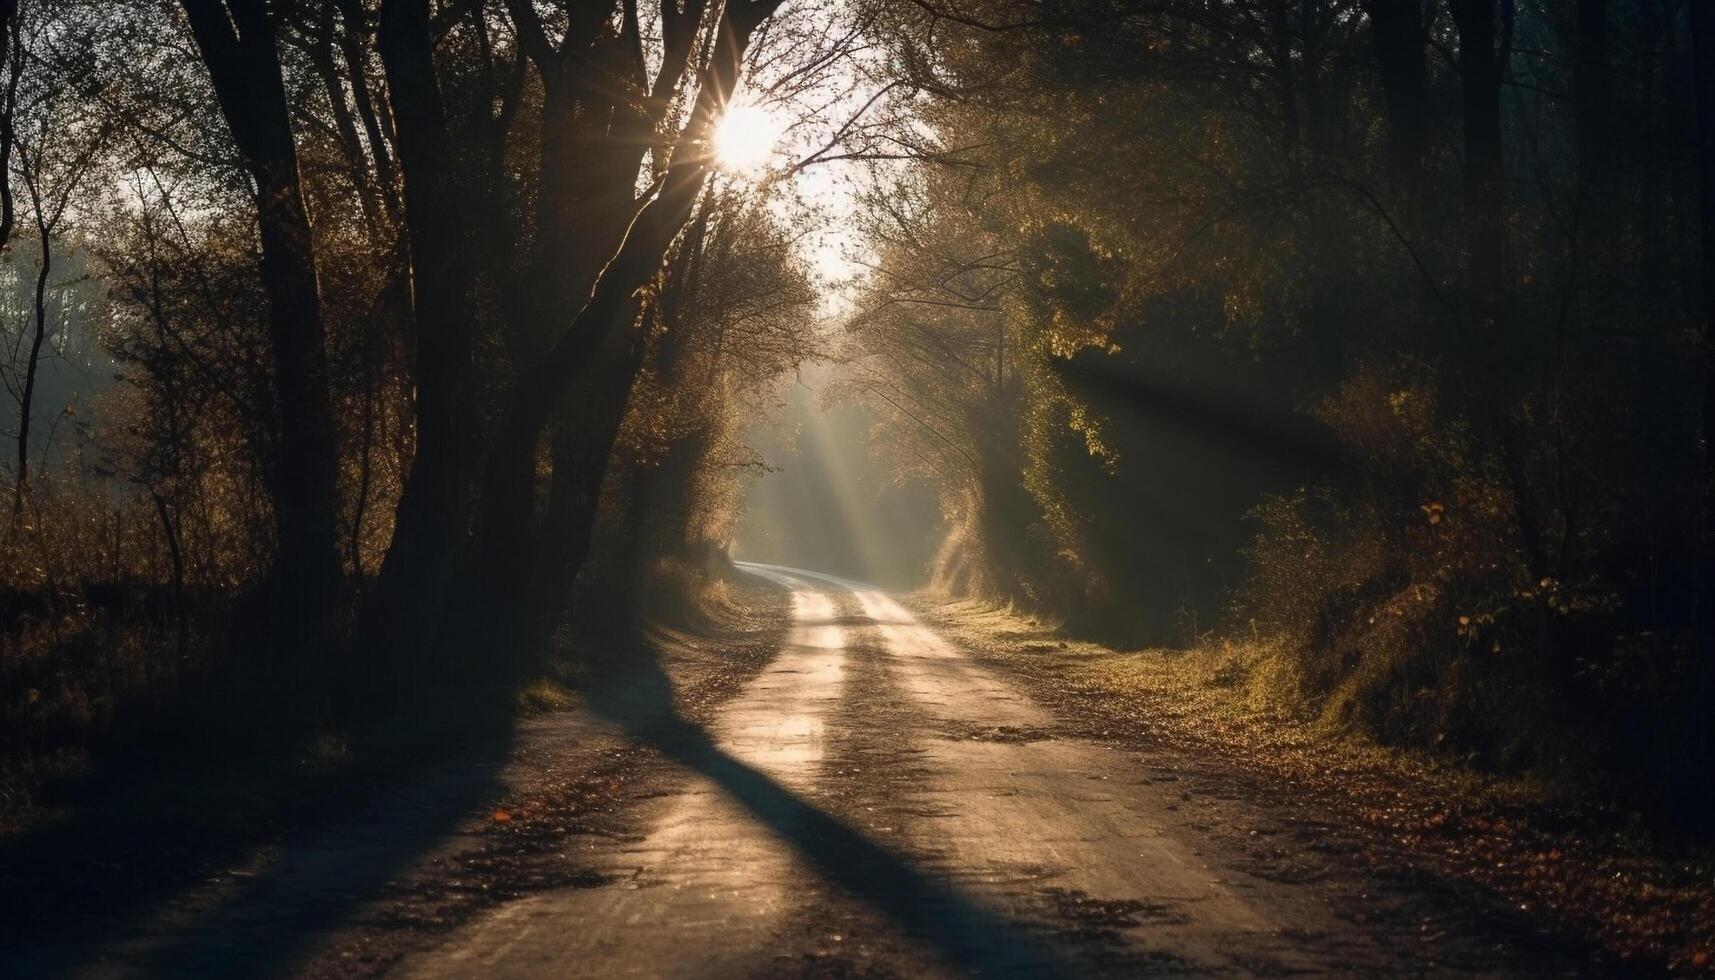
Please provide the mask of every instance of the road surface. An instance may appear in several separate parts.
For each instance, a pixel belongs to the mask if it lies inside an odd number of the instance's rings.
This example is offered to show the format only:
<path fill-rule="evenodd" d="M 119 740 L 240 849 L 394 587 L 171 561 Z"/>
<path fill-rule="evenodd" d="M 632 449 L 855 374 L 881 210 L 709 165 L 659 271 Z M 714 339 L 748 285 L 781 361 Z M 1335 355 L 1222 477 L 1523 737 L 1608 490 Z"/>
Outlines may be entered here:
<path fill-rule="evenodd" d="M 1255 791 L 1213 762 L 1103 736 L 1051 715 L 1010 678 L 939 635 L 888 594 L 857 582 L 776 566 L 741 566 L 790 593 L 790 623 L 745 650 L 713 639 L 709 660 L 730 670 L 722 691 L 687 710 L 685 670 L 646 658 L 592 689 L 583 705 L 526 723 L 515 740 L 423 777 L 411 794 L 390 794 L 346 828 L 321 828 L 174 900 L 0 957 L 3 976 L 599 977 L 865 977 L 1607 975 L 1613 964 L 1594 966 L 1491 898 L 1431 877 L 1349 858 L 1354 838 L 1273 791 Z"/>
<path fill-rule="evenodd" d="M 403 977 L 537 976 L 648 977 L 1414 974 L 1451 970 L 1450 959 L 1470 973 L 1577 973 L 1575 962 L 1508 963 L 1506 945 L 1487 935 L 1426 937 L 1415 921 L 1370 927 L 1317 886 L 1222 865 L 1219 846 L 1193 832 L 1197 806 L 1177 781 L 1144 771 L 1135 752 L 1062 734 L 1060 723 L 1011 685 L 921 624 L 891 596 L 861 583 L 774 566 L 743 566 L 791 591 L 793 625 L 776 659 L 704 727 L 663 720 L 659 694 L 637 694 L 595 707 L 659 748 L 679 771 L 679 784 L 649 804 L 636 840 L 584 840 L 582 859 L 613 884 L 543 893 L 498 907 L 397 966 Z"/>

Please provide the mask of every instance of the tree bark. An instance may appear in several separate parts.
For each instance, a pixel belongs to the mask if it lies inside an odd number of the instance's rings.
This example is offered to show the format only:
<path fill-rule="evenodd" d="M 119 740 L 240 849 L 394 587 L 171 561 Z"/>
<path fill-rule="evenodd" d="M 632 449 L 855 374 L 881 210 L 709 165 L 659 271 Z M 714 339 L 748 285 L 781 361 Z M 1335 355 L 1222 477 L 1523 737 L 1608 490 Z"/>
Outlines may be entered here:
<path fill-rule="evenodd" d="M 629 606 L 636 613 L 637 588 L 647 583 L 651 557 L 684 557 L 688 552 L 688 518 L 694 507 L 695 481 L 711 441 L 710 425 L 719 415 L 681 402 L 672 423 L 690 426 L 670 442 L 657 465 L 635 464 L 624 485 L 620 568 L 626 577 L 618 585 L 630 591 Z M 707 257 L 708 233 L 715 202 L 715 181 L 706 182 L 694 219 L 679 239 L 660 279 L 653 320 L 666 328 L 656 334 L 643 355 L 658 385 L 705 401 L 715 389 L 719 371 L 719 341 L 704 370 L 697 370 L 683 317 L 685 300 L 695 295 Z M 585 482 L 575 475 L 587 466 L 588 452 L 582 431 L 564 426 L 556 431 L 553 480 L 545 523 L 543 571 L 540 577 L 550 593 L 544 596 L 544 609 L 563 608 L 578 568 L 569 564 L 570 556 L 588 551 L 589 542 L 579 540 L 577 518 L 591 504 L 569 496 L 585 490 Z M 614 481 L 610 476 L 600 489 L 611 490 Z"/>
<path fill-rule="evenodd" d="M 364 42 L 365 18 L 361 0 L 338 0 L 343 29 L 340 34 L 340 47 L 349 77 L 354 105 L 362 125 L 375 170 L 377 187 L 389 214 L 396 214 L 399 207 L 397 196 L 397 176 L 378 112 L 369 90 L 368 73 L 368 50 Z"/>
<path fill-rule="evenodd" d="M 1499 328 L 1505 285 L 1506 240 L 1505 209 L 1505 172 L 1500 100 L 1506 52 L 1497 49 L 1497 0 L 1450 0 L 1450 7 L 1459 36 L 1464 147 L 1464 201 L 1469 271 L 1474 317 L 1482 334 Z"/>
<path fill-rule="evenodd" d="M 52 236 L 48 219 L 43 210 L 39 187 L 40 173 L 26 165 L 25 172 L 37 225 L 40 253 L 33 297 L 33 333 L 25 364 L 23 389 L 19 397 L 19 428 L 16 440 L 16 467 L 12 518 L 15 523 L 21 519 L 29 485 L 30 440 L 33 416 L 34 395 L 47 326 L 46 292 L 52 266 Z"/>
<path fill-rule="evenodd" d="M 1525 361 L 1519 356 L 1520 336 L 1504 329 L 1508 291 L 1504 144 L 1501 111 L 1501 90 L 1511 45 L 1512 0 L 1450 0 L 1450 9 L 1459 35 L 1464 147 L 1464 217 L 1467 234 L 1467 264 L 1473 332 L 1466 337 L 1466 355 L 1472 362 L 1474 390 L 1479 418 L 1497 444 L 1513 500 L 1514 517 L 1533 581 L 1550 569 L 1543 534 L 1536 520 L 1526 457 L 1527 435 L 1512 416 Z"/>
<path fill-rule="evenodd" d="M 15 199 L 12 184 L 12 157 L 16 142 L 14 122 L 17 90 L 22 72 L 21 40 L 18 36 L 19 21 L 17 0 L 0 0 L 0 57 L 5 67 L 5 88 L 0 94 L 0 252 L 10 248 L 16 220 Z M 22 398 L 19 443 L 19 468 L 15 475 L 14 498 L 12 517 L 15 523 L 22 515 L 28 460 L 27 442 L 29 405 L 34 393 L 29 391 Z M 49 257 L 44 251 L 43 262 Z M 33 382 L 33 367 L 29 375 Z"/>
<path fill-rule="evenodd" d="M 15 112 L 18 85 L 22 74 L 23 60 L 19 36 L 18 0 L 0 0 L 0 59 L 5 63 L 5 86 L 0 95 L 0 250 L 8 249 L 15 226 L 15 200 L 11 182 L 12 156 L 15 145 Z"/>
<path fill-rule="evenodd" d="M 1699 174 L 1703 293 L 1702 506 L 1701 545 L 1698 568 L 1698 591 L 1694 625 L 1696 696 L 1700 720 L 1698 735 L 1698 756 L 1705 766 L 1715 757 L 1715 3 L 1695 2 L 1690 4 Z M 1701 780 L 1699 798 L 1689 801 L 1704 827 L 1715 820 L 1715 784 Z"/>
<path fill-rule="evenodd" d="M 428 0 L 387 0 L 381 9 L 380 50 L 392 102 L 400 171 L 403 177 L 406 236 L 411 260 L 412 303 L 415 317 L 418 434 L 415 451 L 398 508 L 394 535 L 365 613 L 366 635 L 394 659 L 423 649 L 440 620 L 440 611 L 468 533 L 472 466 L 475 462 L 472 396 L 472 335 L 474 284 L 469 261 L 462 253 L 465 229 L 443 103 L 434 67 Z"/>
<path fill-rule="evenodd" d="M 1590 193 L 1590 187 L 1606 172 L 1611 153 L 1609 108 L 1612 84 L 1608 52 L 1609 30 L 1607 0 L 1578 0 L 1574 71 L 1574 92 L 1576 99 L 1576 136 L 1578 145 L 1580 173 L 1585 195 Z"/>
<path fill-rule="evenodd" d="M 167 500 L 158 492 L 151 489 L 151 495 L 169 552 L 173 592 L 176 645 L 176 652 L 181 659 L 188 654 L 189 617 L 186 598 L 184 561 L 178 529 L 172 519 Z"/>
<path fill-rule="evenodd" d="M 641 290 L 655 275 L 671 243 L 689 219 L 710 167 L 706 146 L 712 127 L 735 87 L 742 58 L 753 30 L 776 8 L 778 0 L 753 0 L 726 9 L 688 121 L 676 142 L 657 194 L 638 212 L 613 259 L 603 269 L 589 299 L 549 349 L 524 376 L 493 443 L 484 487 L 475 580 L 488 592 L 493 624 L 518 625 L 529 619 L 524 607 L 535 570 L 533 540 L 536 459 L 543 429 L 568 390 L 588 388 L 588 415 L 578 420 L 587 437 L 580 461 L 564 478 L 574 482 L 562 489 L 567 506 L 558 523 L 566 566 L 574 573 L 586 555 L 607 464 L 641 359 L 641 343 L 633 328 L 643 304 Z"/>
<path fill-rule="evenodd" d="M 1424 195 L 1424 161 L 1427 149 L 1425 31 L 1423 23 L 1422 0 L 1366 0 L 1372 38 L 1387 114 L 1390 164 L 1395 182 L 1411 203 L 1414 215 Z"/>
<path fill-rule="evenodd" d="M 385 221 L 375 183 L 371 178 L 368 156 L 364 153 L 358 134 L 357 124 L 347 103 L 342 81 L 333 51 L 332 24 L 330 20 L 321 26 L 322 36 L 308 39 L 304 45 L 305 53 L 323 85 L 340 148 L 344 156 L 349 176 L 364 216 L 367 229 L 372 239 L 378 243 L 385 242 Z"/>
<path fill-rule="evenodd" d="M 278 409 L 278 442 L 271 473 L 277 540 L 273 584 L 279 598 L 277 632 L 283 644 L 309 646 L 318 659 L 327 634 L 338 585 L 336 447 L 330 412 L 329 382 L 313 239 L 302 191 L 273 18 L 263 0 L 181 0 L 219 103 L 256 190 L 261 259 L 259 271 L 269 309 L 269 331 Z"/>
<path fill-rule="evenodd" d="M 626 139 L 606 126 L 619 107 L 607 104 L 592 104 L 589 72 L 560 66 L 544 76 L 544 83 L 534 241 L 529 263 L 532 301 L 515 339 L 521 356 L 526 360 L 543 352 L 588 297 L 603 261 L 613 256 L 626 231 L 625 223 L 633 207 L 637 169 L 648 143 L 639 138 Z"/>
<path fill-rule="evenodd" d="M 587 300 L 604 262 L 614 256 L 628 232 L 639 167 L 685 73 L 706 5 L 704 0 L 665 0 L 659 5 L 663 60 L 652 84 L 646 77 L 634 4 L 626 4 L 620 34 L 599 39 L 571 33 L 557 53 L 538 40 L 528 46 L 544 78 L 543 133 L 531 283 L 537 284 L 535 303 L 518 340 L 528 359 L 541 352 Z M 551 485 L 544 514 L 537 579 L 540 590 L 568 588 L 588 548 L 592 522 L 613 441 L 629 399 L 630 383 L 614 384 L 636 374 L 641 364 L 641 348 L 613 351 L 610 361 L 588 372 L 597 381 L 560 400 L 555 410 Z M 511 6 L 526 35 L 537 38 L 540 28 L 530 7 L 515 0 Z M 553 604 L 553 595 L 541 595 L 544 610 Z"/>

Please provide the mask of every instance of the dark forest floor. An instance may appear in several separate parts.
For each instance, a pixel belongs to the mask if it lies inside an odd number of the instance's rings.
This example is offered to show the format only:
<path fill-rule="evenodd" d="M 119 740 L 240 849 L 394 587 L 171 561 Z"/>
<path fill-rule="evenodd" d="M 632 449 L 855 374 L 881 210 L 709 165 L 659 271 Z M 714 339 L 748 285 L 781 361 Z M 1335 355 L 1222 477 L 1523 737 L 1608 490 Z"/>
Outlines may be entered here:
<path fill-rule="evenodd" d="M 1100 739 L 1174 751 L 1201 764 L 1182 775 L 1189 780 L 1238 777 L 1245 792 L 1259 799 L 1294 799 L 1314 807 L 1342 843 L 1337 849 L 1361 866 L 1407 875 L 1422 872 L 1472 883 L 1574 942 L 1594 942 L 1637 968 L 1715 974 L 1715 845 L 1652 834 L 1637 817 L 1606 805 L 1569 800 L 1548 786 L 1482 776 L 1443 761 L 1342 736 L 1250 704 L 1242 689 L 1191 665 L 1175 650 L 1120 651 L 1065 639 L 1050 623 L 981 603 L 920 599 L 912 604 L 924 621 L 1023 683 L 1032 696 Z"/>

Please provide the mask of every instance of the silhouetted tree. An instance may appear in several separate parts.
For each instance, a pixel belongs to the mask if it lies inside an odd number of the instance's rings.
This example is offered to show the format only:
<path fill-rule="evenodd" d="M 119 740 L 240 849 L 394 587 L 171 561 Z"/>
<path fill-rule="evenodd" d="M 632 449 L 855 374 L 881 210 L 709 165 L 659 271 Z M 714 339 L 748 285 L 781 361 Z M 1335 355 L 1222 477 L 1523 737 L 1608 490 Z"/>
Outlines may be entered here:
<path fill-rule="evenodd" d="M 260 253 L 258 272 L 268 301 L 270 341 L 278 417 L 277 444 L 271 470 L 278 554 L 272 578 L 281 603 L 275 626 L 289 646 L 322 647 L 341 579 L 336 546 L 338 504 L 334 436 L 315 244 L 305 206 L 296 145 L 279 54 L 276 16 L 262 0 L 184 0 L 183 6 L 223 114 L 254 186 Z"/>

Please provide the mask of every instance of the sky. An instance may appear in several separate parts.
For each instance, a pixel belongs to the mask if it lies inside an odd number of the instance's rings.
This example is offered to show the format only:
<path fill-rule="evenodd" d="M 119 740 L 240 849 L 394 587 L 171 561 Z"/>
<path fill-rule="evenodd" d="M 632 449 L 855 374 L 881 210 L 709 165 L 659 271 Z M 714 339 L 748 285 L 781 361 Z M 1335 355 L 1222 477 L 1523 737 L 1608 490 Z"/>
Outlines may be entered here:
<path fill-rule="evenodd" d="M 886 50 L 862 32 L 861 11 L 847 0 L 800 0 L 785 6 L 754 44 L 750 68 L 733 100 L 734 110 L 750 120 L 743 128 L 774 138 L 771 153 L 724 168 L 727 179 L 748 180 L 767 196 L 780 219 L 799 232 L 801 251 L 822 287 L 824 313 L 832 319 L 847 310 L 872 255 L 858 229 L 857 213 L 860 196 L 876 179 L 898 171 L 903 163 L 861 158 L 895 148 L 884 139 L 887 133 L 914 126 L 911 100 L 889 75 Z"/>

